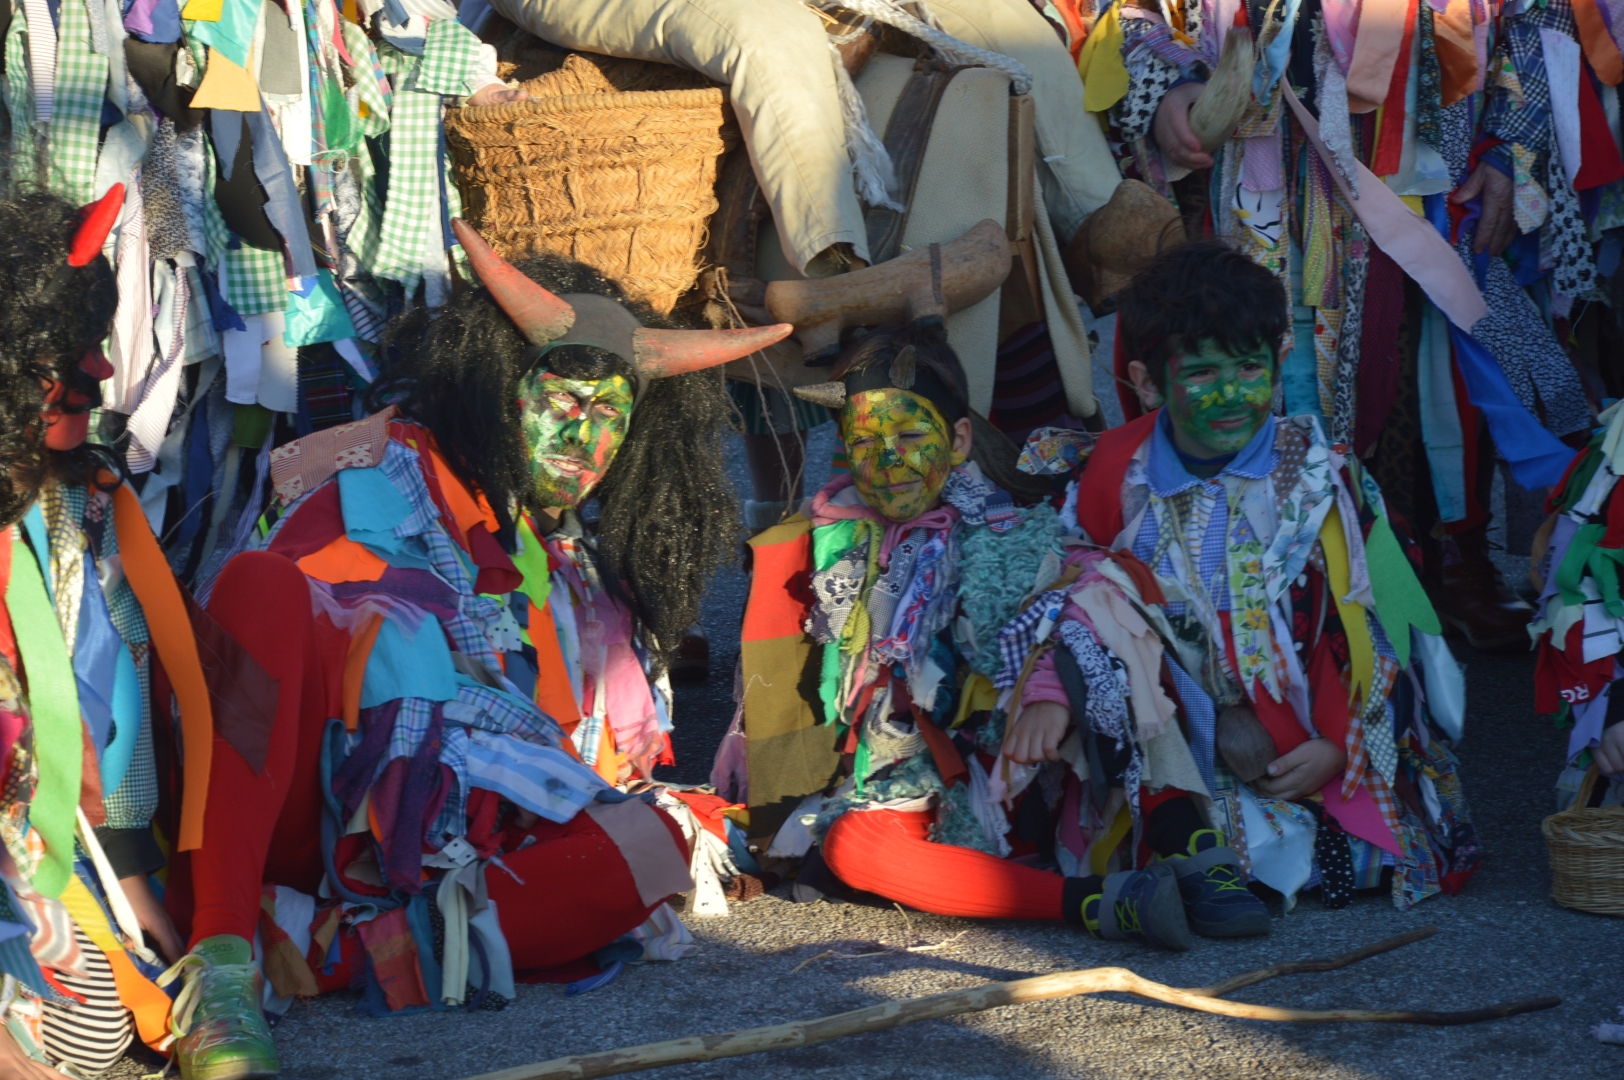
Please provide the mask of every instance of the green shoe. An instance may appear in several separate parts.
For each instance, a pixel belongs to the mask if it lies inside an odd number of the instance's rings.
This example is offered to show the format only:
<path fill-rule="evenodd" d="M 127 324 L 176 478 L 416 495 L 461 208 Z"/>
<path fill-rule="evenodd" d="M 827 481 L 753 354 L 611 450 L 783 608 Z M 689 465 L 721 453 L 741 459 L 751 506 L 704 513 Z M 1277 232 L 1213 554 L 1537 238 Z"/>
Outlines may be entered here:
<path fill-rule="evenodd" d="M 158 986 L 167 986 L 178 978 L 186 980 L 171 1013 L 171 1029 L 175 1037 L 174 1055 L 182 1080 L 254 1080 L 279 1076 L 280 1065 L 270 1032 L 262 1014 L 263 975 L 252 957 L 252 946 L 246 939 L 232 935 L 219 935 L 204 939 L 158 979 Z"/>

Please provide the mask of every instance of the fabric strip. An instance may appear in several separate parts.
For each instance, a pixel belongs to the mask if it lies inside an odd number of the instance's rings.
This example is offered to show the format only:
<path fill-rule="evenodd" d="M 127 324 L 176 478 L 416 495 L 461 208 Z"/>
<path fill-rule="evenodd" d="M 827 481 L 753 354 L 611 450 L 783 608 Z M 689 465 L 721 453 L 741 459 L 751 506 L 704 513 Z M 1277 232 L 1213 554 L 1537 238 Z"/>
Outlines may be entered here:
<path fill-rule="evenodd" d="M 1458 326 L 1468 330 L 1488 314 L 1488 308 L 1470 274 L 1446 241 L 1425 221 L 1408 208 L 1399 197 L 1362 165 L 1357 165 L 1362 196 L 1355 197 L 1335 165 L 1333 156 L 1320 138 L 1319 125 L 1287 83 L 1281 87 L 1292 110 L 1371 239 L 1423 288 L 1429 298 Z"/>

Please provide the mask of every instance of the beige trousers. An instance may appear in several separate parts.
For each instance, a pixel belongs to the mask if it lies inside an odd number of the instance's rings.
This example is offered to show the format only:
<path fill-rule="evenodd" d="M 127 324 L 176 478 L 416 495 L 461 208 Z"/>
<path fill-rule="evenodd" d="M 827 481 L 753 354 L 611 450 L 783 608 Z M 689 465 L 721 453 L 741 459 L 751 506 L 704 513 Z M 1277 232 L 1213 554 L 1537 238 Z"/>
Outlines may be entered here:
<path fill-rule="evenodd" d="M 796 0 L 493 0 L 492 8 L 543 39 L 571 49 L 672 64 L 698 70 L 730 88 L 732 102 L 757 175 L 791 260 L 802 271 L 814 256 L 836 243 L 849 243 L 860 257 L 868 258 L 862 210 L 855 192 L 835 82 L 834 63 L 821 20 Z M 1024 0 L 929 0 L 930 8 L 953 37 L 1017 58 L 1033 72 L 1040 175 L 1055 228 L 1064 243 L 1087 213 L 1107 201 L 1119 178 L 1096 120 L 1083 111 L 1083 88 L 1068 54 L 1047 22 Z"/>

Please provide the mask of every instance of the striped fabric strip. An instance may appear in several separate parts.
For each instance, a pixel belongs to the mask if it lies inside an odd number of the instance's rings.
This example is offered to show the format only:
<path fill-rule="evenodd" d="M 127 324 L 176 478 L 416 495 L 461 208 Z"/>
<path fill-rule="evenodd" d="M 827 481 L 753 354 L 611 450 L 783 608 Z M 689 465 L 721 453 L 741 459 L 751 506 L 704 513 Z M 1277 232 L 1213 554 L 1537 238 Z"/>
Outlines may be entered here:
<path fill-rule="evenodd" d="M 605 788 L 604 782 L 592 771 L 561 750 L 537 745 L 512 735 L 494 733 L 470 729 L 467 756 L 467 773 L 470 786 L 491 790 L 550 821 L 562 823 L 570 820 L 583 808 L 594 801 L 596 792 Z"/>
<path fill-rule="evenodd" d="M 50 123 L 54 114 L 54 95 L 57 43 L 55 27 L 47 0 L 25 0 L 24 7 L 26 17 L 29 67 L 34 95 L 35 118 L 38 123 Z"/>
<path fill-rule="evenodd" d="M 120 1059 L 134 1036 L 129 1014 L 120 1001 L 111 966 L 103 953 L 75 926 L 72 931 L 85 958 L 86 975 L 82 976 L 63 974 L 58 977 L 64 988 L 85 999 L 78 1003 L 43 1002 L 43 1048 L 52 1060 L 67 1063 L 84 1073 L 93 1075 L 108 1069 Z"/>

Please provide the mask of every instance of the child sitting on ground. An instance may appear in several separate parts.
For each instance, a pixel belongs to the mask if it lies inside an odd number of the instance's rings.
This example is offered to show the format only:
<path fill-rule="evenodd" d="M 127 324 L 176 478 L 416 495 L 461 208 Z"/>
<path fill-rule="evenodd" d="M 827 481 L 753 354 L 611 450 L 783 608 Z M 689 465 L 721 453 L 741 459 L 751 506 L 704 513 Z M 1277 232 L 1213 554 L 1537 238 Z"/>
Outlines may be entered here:
<path fill-rule="evenodd" d="M 1205 899 L 1226 896 L 1237 912 L 1241 878 L 1264 883 L 1287 898 L 1317 883 L 1328 906 L 1343 906 L 1355 888 L 1376 886 L 1391 866 L 1393 902 L 1402 909 L 1434 893 L 1457 891 L 1479 864 L 1479 852 L 1446 737 L 1460 737 L 1462 680 L 1379 490 L 1347 448 L 1327 445 L 1318 416 L 1277 417 L 1271 411 L 1290 313 L 1277 278 L 1220 242 L 1204 242 L 1168 251 L 1135 279 L 1120 302 L 1117 338 L 1145 414 L 1101 437 L 1064 512 L 1089 542 L 1067 558 L 1081 572 L 1065 591 L 1039 598 L 1032 608 L 1064 606 L 1052 650 L 1032 662 L 1007 754 L 1019 762 L 1054 759 L 1074 715 L 1084 717 L 1092 737 L 1079 740 L 1090 765 L 1080 827 L 1086 837 L 1112 836 L 1117 803 L 1129 803 L 1125 818 L 1154 838 L 1177 763 L 1160 746 L 1171 733 L 1187 743 L 1200 776 L 1171 785 L 1193 791 L 1214 825 L 1192 834 L 1187 858 L 1172 861 L 1194 930 L 1222 934 L 1228 919 L 1212 924 Z M 1099 790 L 1101 776 L 1142 776 L 1140 804 Z M 1097 907 L 1102 933 L 1121 936 L 1109 903 Z M 1139 617 L 1154 633 L 1131 638 L 1124 615 Z M 1127 611 L 1102 583 L 1131 598 Z"/>

